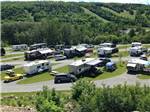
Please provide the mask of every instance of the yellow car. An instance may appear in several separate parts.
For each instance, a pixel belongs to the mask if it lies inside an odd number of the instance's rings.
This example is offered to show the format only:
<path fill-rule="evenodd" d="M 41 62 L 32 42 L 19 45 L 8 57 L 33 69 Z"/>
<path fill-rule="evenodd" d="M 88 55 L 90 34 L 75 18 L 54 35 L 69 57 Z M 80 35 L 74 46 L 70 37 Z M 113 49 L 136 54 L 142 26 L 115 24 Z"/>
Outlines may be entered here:
<path fill-rule="evenodd" d="M 4 82 L 8 82 L 13 81 L 20 79 L 24 78 L 23 77 L 23 74 L 15 74 L 14 71 L 10 70 L 9 70 L 5 73 L 8 75 L 4 77 Z"/>

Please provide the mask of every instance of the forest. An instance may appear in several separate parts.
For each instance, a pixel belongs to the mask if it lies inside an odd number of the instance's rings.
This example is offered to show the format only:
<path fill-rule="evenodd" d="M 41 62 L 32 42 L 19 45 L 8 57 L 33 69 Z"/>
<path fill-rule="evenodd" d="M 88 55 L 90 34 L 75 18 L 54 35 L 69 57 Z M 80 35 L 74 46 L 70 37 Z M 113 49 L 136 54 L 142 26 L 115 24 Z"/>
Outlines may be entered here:
<path fill-rule="evenodd" d="M 99 44 L 103 42 L 126 43 L 130 43 L 134 41 L 139 41 L 143 43 L 150 43 L 150 5 L 135 4 L 131 4 L 99 3 L 93 3 L 77 2 L 79 3 L 71 2 L 49 2 L 44 1 L 40 2 L 1 2 L 1 33 L 2 45 L 5 46 L 15 44 L 31 44 L 41 42 L 45 42 L 49 45 L 64 44 L 68 45 L 72 45 L 82 43 Z"/>

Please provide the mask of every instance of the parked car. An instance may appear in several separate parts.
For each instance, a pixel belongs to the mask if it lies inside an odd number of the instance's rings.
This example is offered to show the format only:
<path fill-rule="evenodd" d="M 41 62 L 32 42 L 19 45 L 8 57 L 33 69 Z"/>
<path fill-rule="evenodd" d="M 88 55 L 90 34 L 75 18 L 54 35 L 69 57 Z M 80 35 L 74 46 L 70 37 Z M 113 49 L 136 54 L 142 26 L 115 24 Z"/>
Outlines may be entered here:
<path fill-rule="evenodd" d="M 55 76 L 54 83 L 62 83 L 65 82 L 63 83 L 68 82 L 75 82 L 77 79 L 74 75 L 66 73 L 60 73 L 56 75 Z"/>
<path fill-rule="evenodd" d="M 105 68 L 106 66 L 106 71 L 112 71 L 116 70 L 117 66 L 116 68 L 116 63 L 112 62 L 110 62 L 106 63 L 106 64 Z"/>
<path fill-rule="evenodd" d="M 4 82 L 8 82 L 18 80 L 23 78 L 23 74 L 15 74 L 14 71 L 10 70 L 9 70 L 5 73 L 7 74 L 4 78 Z"/>
<path fill-rule="evenodd" d="M 54 56 L 56 61 L 63 60 L 67 58 L 66 56 L 59 54 L 60 55 L 56 55 Z"/>
<path fill-rule="evenodd" d="M 16 66 L 9 64 L 1 64 L 0 67 L 0 71 L 9 70 L 7 69 L 12 69 Z"/>

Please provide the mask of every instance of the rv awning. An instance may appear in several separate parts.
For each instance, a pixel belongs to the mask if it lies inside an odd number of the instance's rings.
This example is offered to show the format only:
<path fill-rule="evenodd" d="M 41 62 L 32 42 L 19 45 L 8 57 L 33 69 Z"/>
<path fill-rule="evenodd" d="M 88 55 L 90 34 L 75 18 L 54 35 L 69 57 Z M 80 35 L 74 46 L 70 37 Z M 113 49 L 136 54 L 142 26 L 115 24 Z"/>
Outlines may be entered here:
<path fill-rule="evenodd" d="M 97 60 L 93 60 L 85 64 L 92 66 L 94 66 L 100 64 L 102 61 L 98 59 Z"/>
<path fill-rule="evenodd" d="M 40 50 L 38 51 L 42 54 L 52 53 L 53 51 L 50 49 L 42 49 L 44 50 Z"/>
<path fill-rule="evenodd" d="M 129 63 L 128 62 L 127 67 L 136 67 L 136 64 L 134 63 Z"/>

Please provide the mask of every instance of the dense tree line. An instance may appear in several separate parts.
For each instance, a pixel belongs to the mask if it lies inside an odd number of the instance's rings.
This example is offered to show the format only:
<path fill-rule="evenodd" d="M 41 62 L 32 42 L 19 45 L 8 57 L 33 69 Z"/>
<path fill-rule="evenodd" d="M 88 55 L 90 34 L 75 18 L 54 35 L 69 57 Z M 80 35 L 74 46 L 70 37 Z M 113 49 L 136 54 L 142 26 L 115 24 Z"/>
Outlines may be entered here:
<path fill-rule="evenodd" d="M 150 18 L 150 7 L 146 5 L 134 4 L 114 4 L 92 3 L 74 3 L 70 2 L 66 3 L 62 2 L 2 2 L 1 12 L 2 22 L 1 29 L 2 45 L 11 44 L 20 44 L 22 43 L 31 44 L 39 42 L 47 42 L 48 45 L 64 43 L 65 44 L 70 44 L 87 43 L 98 44 L 105 41 L 112 41 L 116 43 L 129 43 L 133 41 L 140 41 L 144 43 L 150 43 L 150 36 L 149 38 L 150 30 Z M 103 7 L 116 11 L 118 14 L 124 11 L 128 11 L 128 12 L 136 18 L 132 19 L 120 16 L 117 15 L 108 10 L 105 10 Z M 108 21 L 109 22 L 105 22 L 99 19 L 91 14 L 86 12 L 83 8 L 84 8 L 96 14 L 100 17 Z M 145 30 L 148 29 L 149 31 Z"/>

